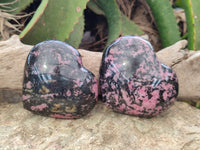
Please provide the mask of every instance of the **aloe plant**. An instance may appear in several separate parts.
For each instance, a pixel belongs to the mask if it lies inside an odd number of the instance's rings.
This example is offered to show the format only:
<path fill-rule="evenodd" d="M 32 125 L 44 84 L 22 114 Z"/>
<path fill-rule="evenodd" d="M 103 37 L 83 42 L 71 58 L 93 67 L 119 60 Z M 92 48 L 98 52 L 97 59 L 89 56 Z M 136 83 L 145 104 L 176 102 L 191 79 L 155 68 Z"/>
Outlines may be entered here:
<path fill-rule="evenodd" d="M 188 49 L 193 50 L 200 50 L 200 0 L 182 0 L 182 4 L 184 8 L 186 16 L 187 23 L 188 37 Z"/>
<path fill-rule="evenodd" d="M 146 0 L 151 9 L 156 22 L 157 27 L 158 29 L 162 44 L 163 47 L 166 47 L 171 45 L 180 40 L 181 40 L 178 26 L 176 20 L 174 13 L 173 15 L 173 10 L 171 6 L 171 4 L 169 0 Z"/>
<path fill-rule="evenodd" d="M 83 11 L 86 7 L 86 3 L 91 10 L 100 15 L 104 15 L 107 19 L 109 31 L 107 46 L 114 40 L 118 37 L 129 34 L 136 35 L 140 35 L 144 33 L 139 29 L 136 24 L 121 13 L 119 9 L 115 0 L 81 0 L 83 1 L 76 0 L 72 1 L 68 0 L 61 0 L 57 1 L 53 0 L 42 0 L 40 5 L 36 11 L 32 19 L 28 24 L 20 35 L 23 42 L 29 44 L 35 44 L 43 40 L 52 39 L 56 39 L 69 42 L 69 43 L 76 47 L 79 45 L 83 34 L 84 26 L 83 15 Z M 163 48 L 172 44 L 181 39 L 180 35 L 176 21 L 171 4 L 169 0 L 146 0 L 151 9 L 155 19 L 161 39 Z M 176 4 L 184 7 L 186 13 L 188 30 L 188 39 L 189 43 L 188 48 L 193 50 L 200 49 L 200 30 L 197 29 L 200 25 L 200 13 L 198 12 L 200 7 L 200 0 L 177 0 Z M 18 13 L 24 9 L 31 4 L 35 0 L 0 0 L 0 3 L 10 3 L 9 7 L 4 8 L 6 9 L 15 10 L 11 13 Z"/>
<path fill-rule="evenodd" d="M 35 44 L 40 42 L 44 40 L 53 39 L 61 40 L 62 41 L 66 41 L 68 40 L 71 45 L 77 48 L 80 43 L 81 42 L 76 42 L 81 40 L 83 32 L 84 25 L 82 20 L 80 19 L 83 15 L 83 11 L 86 7 L 88 0 L 72 0 L 74 1 L 68 0 L 61 0 L 57 1 L 53 0 L 42 0 L 42 1 L 40 5 L 36 11 L 32 19 L 20 35 L 21 41 L 27 44 Z M 77 32 L 81 34 L 81 36 L 76 35 L 74 40 L 73 40 L 69 38 L 75 37 L 70 34 L 74 34 L 75 26 L 80 30 Z"/>
<path fill-rule="evenodd" d="M 106 15 L 107 20 L 108 24 L 109 33 L 107 45 L 108 45 L 114 40 L 119 37 L 122 23 L 121 18 L 120 10 L 119 10 L 117 5 L 115 1 L 116 0 L 108 0 L 110 1 L 104 0 L 100 0 L 96 1 L 96 2 L 101 9 L 103 10 Z"/>
<path fill-rule="evenodd" d="M 82 15 L 79 19 L 79 20 L 75 26 L 74 27 L 73 31 L 71 31 L 71 33 L 69 35 L 68 39 L 65 40 L 65 42 L 73 44 L 74 47 L 78 47 L 80 45 L 83 34 L 84 28 L 84 18 Z"/>
<path fill-rule="evenodd" d="M 90 3 L 89 1 L 88 6 L 91 10 L 100 15 L 104 15 L 107 19 L 109 32 L 107 44 L 107 46 L 113 41 L 120 36 L 127 35 L 142 35 L 143 33 L 143 31 L 132 21 L 122 14 L 121 13 L 117 4 L 115 0 L 108 0 L 110 1 L 104 0 L 90 0 Z"/>

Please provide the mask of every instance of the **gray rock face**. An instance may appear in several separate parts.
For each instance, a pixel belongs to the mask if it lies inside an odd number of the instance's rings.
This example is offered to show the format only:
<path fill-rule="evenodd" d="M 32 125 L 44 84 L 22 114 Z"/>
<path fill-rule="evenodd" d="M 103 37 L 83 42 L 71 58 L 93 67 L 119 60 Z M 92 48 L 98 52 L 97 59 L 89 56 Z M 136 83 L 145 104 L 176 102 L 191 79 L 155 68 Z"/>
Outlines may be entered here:
<path fill-rule="evenodd" d="M 187 150 L 195 150 L 200 149 L 200 110 L 196 109 L 185 103 L 181 102 L 175 102 L 175 105 L 165 112 L 153 118 L 149 119 L 140 118 L 116 113 L 109 109 L 101 103 L 97 104 L 91 113 L 80 119 L 74 120 L 67 120 L 44 117 L 36 115 L 24 109 L 21 103 L 14 104 L 0 103 L 0 149 L 37 149 L 54 150 L 61 149 L 74 150 L 79 149 L 84 150 L 88 149 L 95 150 L 107 150 L 111 149 L 118 150 L 134 149 L 145 150 Z"/>

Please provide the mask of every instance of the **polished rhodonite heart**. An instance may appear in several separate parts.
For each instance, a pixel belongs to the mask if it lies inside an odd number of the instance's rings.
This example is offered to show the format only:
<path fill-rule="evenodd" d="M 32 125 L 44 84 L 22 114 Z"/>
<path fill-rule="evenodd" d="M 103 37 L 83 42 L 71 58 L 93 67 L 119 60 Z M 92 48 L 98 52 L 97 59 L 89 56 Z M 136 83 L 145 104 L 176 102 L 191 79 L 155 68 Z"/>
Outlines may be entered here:
<path fill-rule="evenodd" d="M 89 113 L 96 103 L 98 95 L 98 88 L 96 79 L 92 73 L 83 67 L 80 55 L 78 51 L 71 46 L 63 42 L 50 40 L 51 41 L 45 41 L 38 44 L 31 50 L 29 54 L 25 65 L 23 87 L 23 102 L 24 108 L 37 114 L 58 118 L 79 118 Z"/>
<path fill-rule="evenodd" d="M 178 92 L 178 83 L 176 74 L 172 70 L 172 69 L 163 64 L 159 62 L 150 43 L 142 38 L 135 36 L 126 36 L 118 39 L 109 46 L 105 51 L 103 55 L 102 62 L 100 70 L 100 84 L 102 96 L 102 100 L 107 106 L 111 107 L 114 111 L 126 114 L 139 116 L 142 117 L 151 117 L 156 115 L 162 112 L 171 106 L 177 96 Z"/>

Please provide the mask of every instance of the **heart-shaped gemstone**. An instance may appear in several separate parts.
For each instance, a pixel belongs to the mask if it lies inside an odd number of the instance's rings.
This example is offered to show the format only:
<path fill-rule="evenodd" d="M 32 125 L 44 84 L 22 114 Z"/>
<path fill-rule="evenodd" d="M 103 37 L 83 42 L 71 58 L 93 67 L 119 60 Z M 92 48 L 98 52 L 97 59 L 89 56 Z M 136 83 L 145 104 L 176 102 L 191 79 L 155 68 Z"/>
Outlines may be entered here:
<path fill-rule="evenodd" d="M 63 42 L 59 41 L 49 40 L 51 41 L 45 41 L 38 44 L 31 50 L 29 54 L 25 65 L 23 87 L 23 102 L 24 108 L 37 114 L 58 118 L 79 118 L 89 113 L 96 103 L 98 95 L 98 88 L 97 81 L 93 74 L 85 68 L 83 67 L 80 54 L 76 49 L 69 45 Z"/>
<path fill-rule="evenodd" d="M 105 51 L 103 55 L 102 62 L 100 70 L 100 84 L 102 96 L 102 100 L 107 106 L 111 107 L 114 111 L 126 114 L 139 116 L 142 117 L 151 117 L 156 115 L 162 112 L 171 106 L 178 94 L 178 82 L 176 74 L 172 70 L 172 69 L 158 61 L 154 52 L 153 48 L 149 42 L 139 37 L 135 36 L 125 36 L 120 38 L 119 38 L 108 47 Z"/>

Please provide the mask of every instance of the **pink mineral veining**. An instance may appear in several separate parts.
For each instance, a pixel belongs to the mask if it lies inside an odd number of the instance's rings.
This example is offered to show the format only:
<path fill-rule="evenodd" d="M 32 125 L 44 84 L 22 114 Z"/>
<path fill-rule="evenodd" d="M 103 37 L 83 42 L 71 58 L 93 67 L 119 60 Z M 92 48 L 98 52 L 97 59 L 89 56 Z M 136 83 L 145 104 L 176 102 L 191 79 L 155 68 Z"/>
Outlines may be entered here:
<path fill-rule="evenodd" d="M 93 84 L 92 87 L 91 91 L 93 92 L 91 93 L 95 93 L 95 98 L 98 98 L 98 84 Z M 97 83 L 97 80 L 95 76 L 94 81 L 95 82 Z"/>
<path fill-rule="evenodd" d="M 73 119 L 80 118 L 78 116 L 74 116 L 69 114 L 62 115 L 58 114 L 53 114 L 49 116 L 53 118 L 64 119 Z"/>
<path fill-rule="evenodd" d="M 66 60 L 62 60 L 61 54 L 57 53 L 56 54 L 58 59 L 58 63 L 61 65 L 66 65 L 70 63 L 70 62 Z"/>
<path fill-rule="evenodd" d="M 27 88 L 30 89 L 31 89 L 32 86 L 30 80 L 26 85 Z"/>
<path fill-rule="evenodd" d="M 23 101 L 28 99 L 32 96 L 28 95 L 23 95 L 22 98 Z"/>
<path fill-rule="evenodd" d="M 110 107 L 117 112 L 132 115 L 136 115 L 142 117 L 152 117 L 168 109 L 173 103 L 178 94 L 178 82 L 177 77 L 173 70 L 160 62 L 157 59 L 152 46 L 149 42 L 139 37 L 135 36 L 125 36 L 119 38 L 114 42 L 105 50 L 103 55 L 102 62 L 100 70 L 100 77 L 99 81 L 101 89 L 102 95 L 102 100 L 106 105 Z"/>
<path fill-rule="evenodd" d="M 41 105 L 31 106 L 31 110 L 36 111 L 41 111 L 46 108 L 48 108 L 48 105 L 46 104 L 39 104 Z"/>
<path fill-rule="evenodd" d="M 59 41 L 53 40 L 49 40 L 36 44 L 31 50 L 26 61 L 24 70 L 23 91 L 23 104 L 24 108 L 34 113 L 34 114 L 52 117 L 56 118 L 69 119 L 79 118 L 88 114 L 94 107 L 96 103 L 98 95 L 97 82 L 93 73 L 86 69 L 82 64 L 81 56 L 79 52 L 74 48 L 66 43 Z"/>

